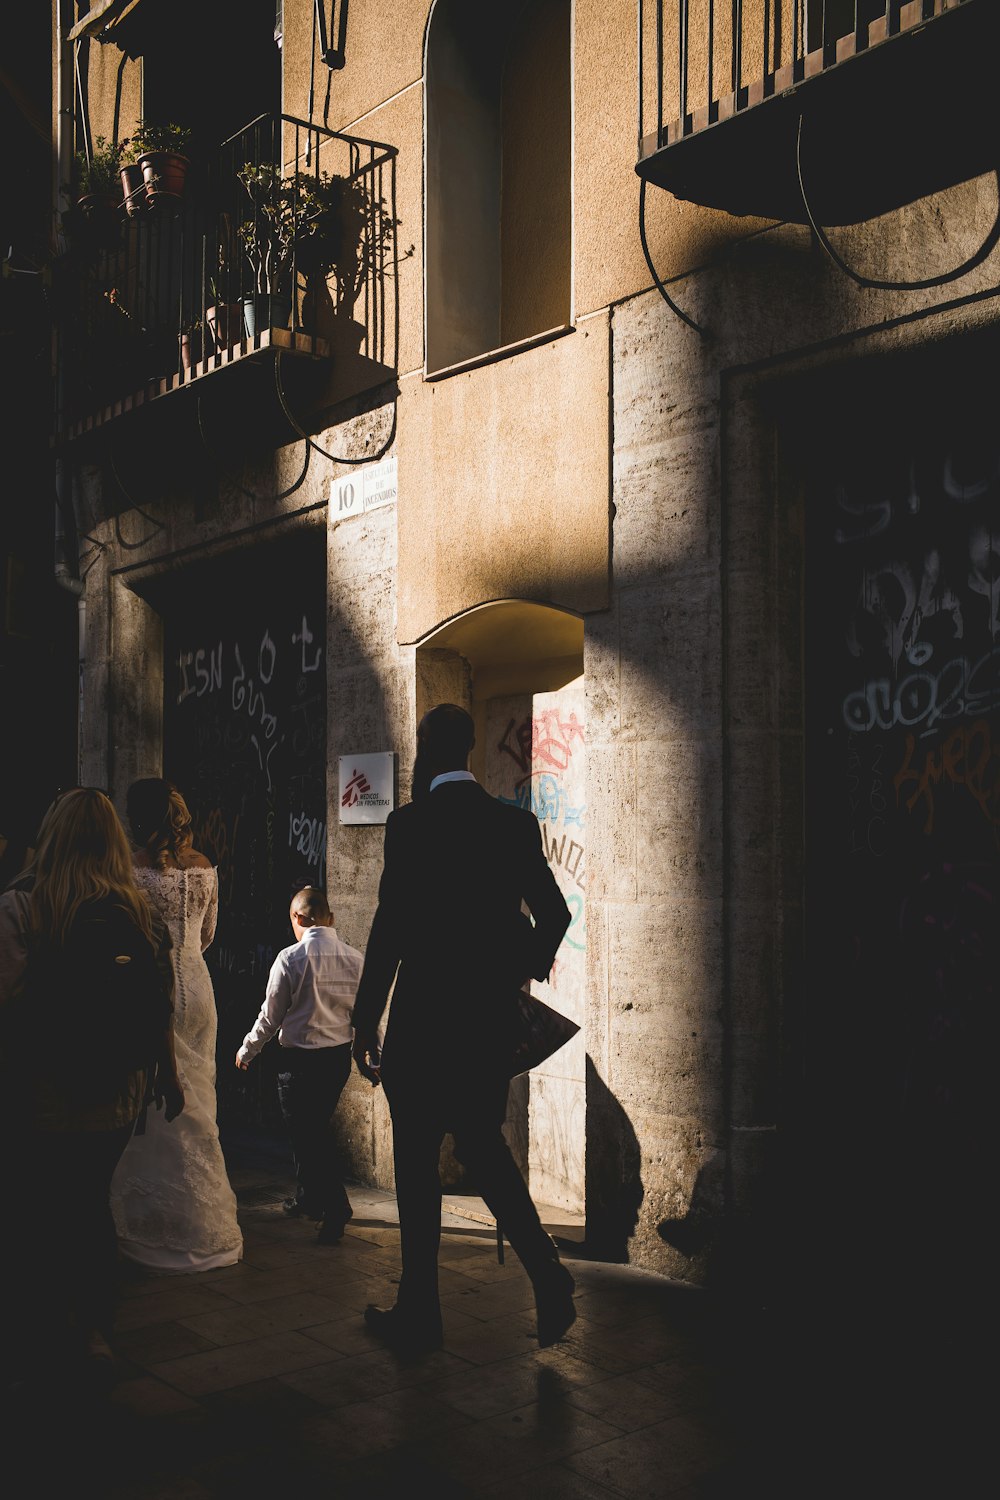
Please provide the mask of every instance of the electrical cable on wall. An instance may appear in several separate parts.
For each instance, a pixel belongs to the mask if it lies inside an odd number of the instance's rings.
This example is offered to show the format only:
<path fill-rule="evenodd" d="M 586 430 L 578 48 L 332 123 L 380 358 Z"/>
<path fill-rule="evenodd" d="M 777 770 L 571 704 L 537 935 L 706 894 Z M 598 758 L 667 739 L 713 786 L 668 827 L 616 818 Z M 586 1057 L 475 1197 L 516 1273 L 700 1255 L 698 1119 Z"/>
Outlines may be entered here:
<path fill-rule="evenodd" d="M 108 550 L 107 544 L 87 532 L 79 535 L 79 541 L 89 543 L 86 551 L 80 553 L 78 559 L 80 581 L 84 581 L 101 556 Z"/>
<path fill-rule="evenodd" d="M 306 477 L 311 459 L 311 449 L 308 438 L 306 439 L 304 462 L 300 475 L 291 486 L 265 503 L 275 504 L 285 499 L 301 487 Z M 213 451 L 205 431 L 202 410 L 202 394 L 198 393 L 196 400 L 196 415 L 198 430 L 203 446 L 218 469 L 222 470 L 225 466 Z M 234 482 L 237 490 L 247 498 L 255 502 L 262 502 L 262 497 L 250 491 L 240 484 Z"/>
<path fill-rule="evenodd" d="M 315 61 L 318 23 L 320 19 L 319 6 L 320 0 L 315 0 L 312 21 L 312 31 L 310 47 L 310 72 L 307 117 L 309 128 L 306 134 L 305 162 L 308 167 L 311 160 L 313 119 L 315 106 Z"/>
<path fill-rule="evenodd" d="M 645 220 L 646 179 L 640 178 L 639 221 L 640 239 L 645 259 L 657 289 L 671 310 L 687 325 L 704 337 L 711 337 L 710 330 L 700 325 L 674 302 L 667 290 L 654 265 L 648 245 Z"/>
<path fill-rule="evenodd" d="M 356 466 L 376 462 L 386 454 L 395 440 L 397 421 L 397 403 L 393 400 L 392 417 L 389 433 L 381 448 L 376 453 L 367 453 L 359 457 L 344 457 L 333 455 L 321 447 L 299 424 L 289 409 L 281 381 L 279 368 L 282 351 L 276 349 L 274 366 L 276 389 L 283 414 L 291 427 L 312 449 L 331 462 L 341 464 Z"/>
<path fill-rule="evenodd" d="M 148 514 L 133 498 L 121 479 L 115 459 L 113 446 L 109 443 L 108 452 L 109 464 L 117 486 L 127 501 L 130 509 L 134 510 L 154 528 L 148 535 L 137 541 L 129 542 L 122 533 L 120 513 L 115 515 L 115 531 L 118 544 L 127 550 L 135 550 L 146 546 L 161 531 L 165 529 L 163 522 Z"/>
<path fill-rule="evenodd" d="M 810 226 L 819 244 L 840 271 L 863 288 L 890 291 L 916 291 L 932 289 L 958 279 L 982 263 L 1000 241 L 1000 170 L 996 171 L 997 187 L 997 210 L 993 225 L 978 250 L 960 265 L 946 272 L 917 281 L 897 281 L 873 279 L 858 273 L 843 260 L 816 219 L 807 196 L 802 167 L 802 151 L 803 115 L 799 114 L 796 139 L 796 166 L 800 196 Z"/>

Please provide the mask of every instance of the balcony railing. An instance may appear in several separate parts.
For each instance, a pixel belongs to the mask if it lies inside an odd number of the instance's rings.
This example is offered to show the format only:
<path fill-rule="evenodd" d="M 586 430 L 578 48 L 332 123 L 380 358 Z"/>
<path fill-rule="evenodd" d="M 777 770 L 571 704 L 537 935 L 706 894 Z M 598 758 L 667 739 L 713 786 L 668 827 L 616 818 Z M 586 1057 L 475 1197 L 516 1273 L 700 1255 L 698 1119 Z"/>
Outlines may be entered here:
<path fill-rule="evenodd" d="M 191 161 L 182 185 L 154 172 L 106 202 L 76 207 L 67 218 L 67 253 L 61 259 L 55 290 L 58 385 L 57 436 L 69 439 L 243 359 L 279 348 L 295 355 L 364 358 L 380 371 L 395 363 L 395 149 L 381 143 L 335 132 L 287 116 L 261 116 L 221 145 L 213 161 Z"/>
<path fill-rule="evenodd" d="M 806 178 L 824 223 L 855 223 L 995 167 L 994 80 L 1000 13 L 996 0 L 696 0 L 639 0 L 639 176 L 681 198 L 736 213 L 806 222 L 800 177 Z"/>

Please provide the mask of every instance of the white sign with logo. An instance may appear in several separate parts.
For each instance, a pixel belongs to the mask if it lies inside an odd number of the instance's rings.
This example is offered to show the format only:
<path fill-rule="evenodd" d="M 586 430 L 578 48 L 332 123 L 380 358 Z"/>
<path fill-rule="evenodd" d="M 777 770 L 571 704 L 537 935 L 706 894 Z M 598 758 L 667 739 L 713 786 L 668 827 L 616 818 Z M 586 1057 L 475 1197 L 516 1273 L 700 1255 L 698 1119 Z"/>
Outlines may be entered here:
<path fill-rule="evenodd" d="M 391 456 L 357 471 L 352 475 L 334 479 L 331 484 L 330 501 L 331 521 L 334 523 L 395 502 L 397 498 L 397 456 Z"/>
<path fill-rule="evenodd" d="M 384 824 L 394 805 L 394 756 L 392 752 L 339 756 L 339 821 L 343 824 Z"/>

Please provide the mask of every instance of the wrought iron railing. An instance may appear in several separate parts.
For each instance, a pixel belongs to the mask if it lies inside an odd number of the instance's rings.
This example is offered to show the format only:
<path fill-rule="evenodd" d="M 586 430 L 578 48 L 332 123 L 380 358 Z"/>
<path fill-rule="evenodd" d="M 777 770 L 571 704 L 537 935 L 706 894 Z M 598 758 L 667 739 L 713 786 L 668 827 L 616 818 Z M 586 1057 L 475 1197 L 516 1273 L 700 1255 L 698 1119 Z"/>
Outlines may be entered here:
<path fill-rule="evenodd" d="M 110 200 L 75 207 L 66 217 L 67 253 L 61 258 L 56 293 L 57 363 L 60 374 L 58 432 L 137 393 L 160 394 L 271 344 L 334 355 L 347 348 L 383 365 L 395 363 L 395 150 L 385 144 L 335 132 L 285 115 L 258 118 L 222 144 L 212 161 L 191 161 L 182 185 L 154 168 Z"/>
<path fill-rule="evenodd" d="M 639 66 L 639 155 L 640 159 L 821 73 L 831 66 L 972 0 L 638 0 Z"/>

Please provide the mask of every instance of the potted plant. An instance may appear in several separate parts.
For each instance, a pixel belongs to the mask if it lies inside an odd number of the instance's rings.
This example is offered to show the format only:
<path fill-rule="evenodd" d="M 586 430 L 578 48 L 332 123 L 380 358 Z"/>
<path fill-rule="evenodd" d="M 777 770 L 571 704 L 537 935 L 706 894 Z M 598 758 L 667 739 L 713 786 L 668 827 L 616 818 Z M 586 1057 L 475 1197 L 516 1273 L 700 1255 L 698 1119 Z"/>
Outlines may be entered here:
<path fill-rule="evenodd" d="M 289 188 L 289 180 L 282 177 L 278 168 L 269 162 L 256 165 L 247 162 L 236 175 L 253 203 L 253 217 L 240 223 L 238 235 L 253 273 L 254 292 L 244 298 L 244 317 L 247 336 L 253 339 L 259 322 L 262 327 L 287 327 L 291 313 L 291 275 L 295 233 L 293 196 Z"/>
<path fill-rule="evenodd" d="M 98 206 L 116 207 L 121 203 L 118 195 L 121 163 L 129 144 L 127 140 L 116 143 L 109 142 L 102 136 L 97 136 L 89 155 L 84 151 L 77 152 L 74 161 L 74 189 L 77 206 L 84 210 Z"/>
<path fill-rule="evenodd" d="M 240 302 L 231 300 L 231 258 L 233 237 L 232 222 L 228 213 L 222 212 L 219 217 L 214 270 L 208 275 L 205 319 L 208 337 L 208 351 L 221 353 L 240 341 L 243 335 L 243 309 Z"/>
<path fill-rule="evenodd" d="M 202 361 L 203 347 L 203 327 L 201 318 L 195 315 L 182 325 L 180 337 L 180 367 L 185 378 L 190 377 L 192 366 L 196 366 Z"/>
<path fill-rule="evenodd" d="M 247 165 L 237 174 L 254 204 L 254 217 L 240 225 L 240 238 L 254 273 L 256 297 L 245 302 L 248 336 L 253 336 L 257 310 L 265 297 L 270 299 L 267 311 L 270 326 L 287 326 L 291 311 L 293 271 L 304 276 L 307 286 L 325 278 L 333 267 L 344 268 L 345 289 L 354 283 L 357 266 L 364 256 L 360 248 L 370 201 L 361 180 L 322 173 L 281 175 L 273 164 Z"/>
<path fill-rule="evenodd" d="M 369 179 L 359 176 L 310 179 L 307 196 L 309 210 L 295 264 L 304 272 L 303 323 L 311 332 L 320 334 L 340 353 L 357 353 L 359 343 L 366 335 L 366 324 L 355 319 L 352 313 L 370 278 L 380 276 L 391 254 L 398 220 L 393 218 L 384 200 L 376 196 Z"/>
<path fill-rule="evenodd" d="M 124 149 L 120 167 L 120 180 L 125 212 L 129 218 L 138 218 L 147 206 L 146 187 L 142 169 L 137 160 L 137 149 L 133 141 L 124 141 L 122 145 Z"/>
<path fill-rule="evenodd" d="M 81 234 L 84 239 L 95 240 L 102 248 L 113 248 L 119 239 L 120 164 L 129 142 L 112 143 L 98 135 L 90 152 L 78 151 L 74 158 L 72 182 L 63 189 L 73 200 L 73 207 L 65 217 L 67 230 Z"/>
<path fill-rule="evenodd" d="M 141 119 L 132 137 L 135 163 L 141 170 L 146 189 L 146 198 L 150 208 L 163 201 L 175 201 L 183 196 L 187 172 L 190 163 L 186 153 L 191 137 L 191 130 L 174 123 L 159 123 Z"/>

